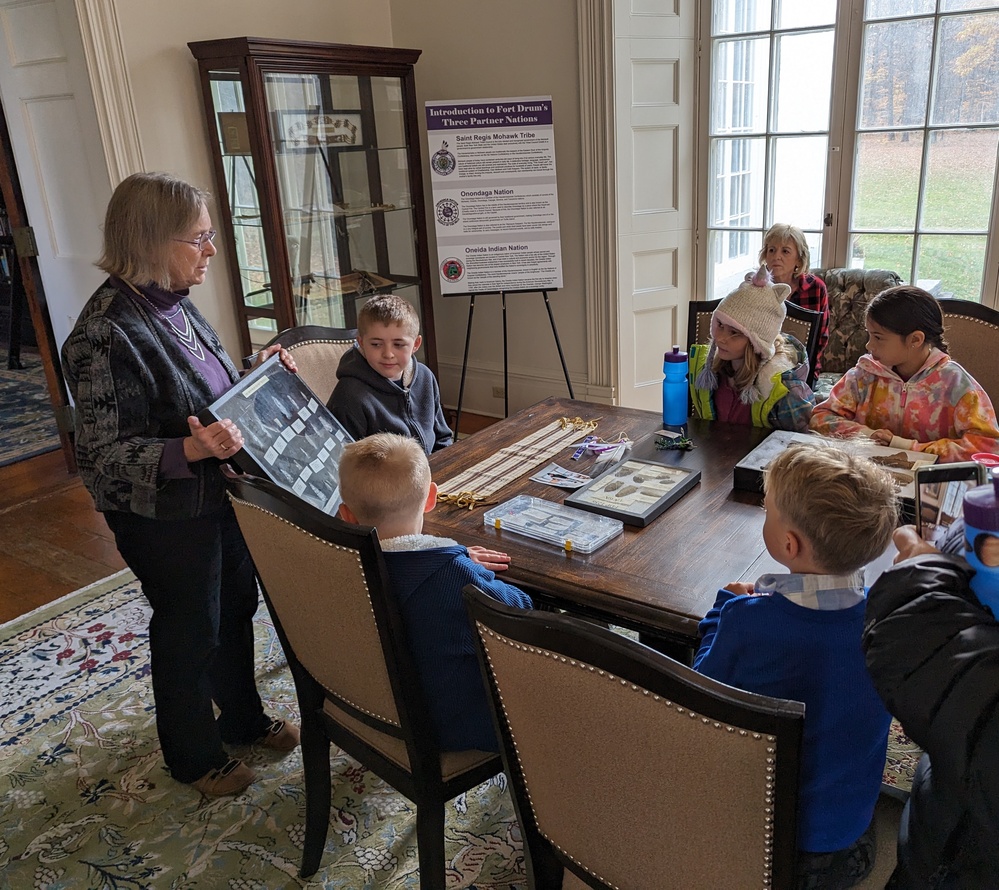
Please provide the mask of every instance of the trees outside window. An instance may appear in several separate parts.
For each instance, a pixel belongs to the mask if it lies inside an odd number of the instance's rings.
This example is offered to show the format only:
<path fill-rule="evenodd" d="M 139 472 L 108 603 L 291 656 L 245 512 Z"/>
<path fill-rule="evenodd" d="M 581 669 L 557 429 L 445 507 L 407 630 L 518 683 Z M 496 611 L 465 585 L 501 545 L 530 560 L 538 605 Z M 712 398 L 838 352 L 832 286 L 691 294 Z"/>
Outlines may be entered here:
<path fill-rule="evenodd" d="M 702 229 L 707 249 L 706 297 L 723 296 L 756 260 L 763 232 L 774 222 L 794 223 L 806 231 L 814 265 L 892 269 L 941 296 L 994 302 L 998 251 L 989 238 L 999 216 L 994 188 L 999 137 L 999 3 L 978 0 L 716 0 L 704 22 L 710 53 L 706 214 Z"/>

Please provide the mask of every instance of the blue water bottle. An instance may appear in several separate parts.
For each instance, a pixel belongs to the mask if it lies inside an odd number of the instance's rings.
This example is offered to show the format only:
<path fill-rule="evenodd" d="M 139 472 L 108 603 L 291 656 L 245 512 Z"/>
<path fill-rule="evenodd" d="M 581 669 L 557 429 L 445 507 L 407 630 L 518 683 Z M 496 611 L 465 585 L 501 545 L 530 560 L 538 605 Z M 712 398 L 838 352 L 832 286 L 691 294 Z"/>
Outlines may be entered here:
<path fill-rule="evenodd" d="M 679 346 L 674 345 L 671 352 L 664 353 L 663 374 L 663 424 L 665 428 L 682 431 L 688 420 L 688 354 L 679 350 Z"/>
<path fill-rule="evenodd" d="M 965 524 L 966 559 L 976 571 L 970 583 L 972 589 L 983 606 L 991 610 L 994 616 L 999 617 L 999 468 L 992 470 L 991 484 L 980 486 L 968 491 L 964 498 L 963 509 Z"/>

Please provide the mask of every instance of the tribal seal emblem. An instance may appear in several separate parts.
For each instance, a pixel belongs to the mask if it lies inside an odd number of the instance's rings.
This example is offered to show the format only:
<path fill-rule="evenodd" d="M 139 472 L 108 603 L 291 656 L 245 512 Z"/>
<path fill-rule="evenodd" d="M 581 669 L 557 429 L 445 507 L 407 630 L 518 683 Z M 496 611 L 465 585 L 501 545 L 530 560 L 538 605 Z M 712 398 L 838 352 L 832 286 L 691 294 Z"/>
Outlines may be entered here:
<path fill-rule="evenodd" d="M 442 147 L 431 157 L 431 166 L 433 171 L 442 176 L 450 175 L 456 168 L 456 158 L 448 149 L 448 143 L 442 140 Z"/>
<path fill-rule="evenodd" d="M 464 274 L 464 268 L 462 263 L 459 259 L 451 257 L 444 260 L 441 264 L 441 273 L 444 278 L 452 282 L 460 280 Z"/>
<path fill-rule="evenodd" d="M 445 198 L 437 202 L 435 206 L 437 219 L 440 224 L 447 226 L 455 225 L 459 219 L 459 206 L 457 202 L 449 198 Z"/>

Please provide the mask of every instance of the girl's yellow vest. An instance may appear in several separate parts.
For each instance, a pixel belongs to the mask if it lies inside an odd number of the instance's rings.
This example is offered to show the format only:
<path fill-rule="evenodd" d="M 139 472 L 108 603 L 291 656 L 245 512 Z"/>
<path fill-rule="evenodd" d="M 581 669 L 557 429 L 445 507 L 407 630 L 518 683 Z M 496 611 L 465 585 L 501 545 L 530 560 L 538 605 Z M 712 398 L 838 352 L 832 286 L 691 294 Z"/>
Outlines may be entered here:
<path fill-rule="evenodd" d="M 713 421 L 717 417 L 711 390 L 697 388 L 694 383 L 700 372 L 705 366 L 709 349 L 708 344 L 696 344 L 691 347 L 689 376 L 691 397 L 695 416 Z M 755 427 L 771 428 L 768 418 L 772 409 L 789 391 L 781 378 L 781 372 L 776 372 L 772 377 L 773 385 L 768 397 L 751 405 L 752 422 Z"/>

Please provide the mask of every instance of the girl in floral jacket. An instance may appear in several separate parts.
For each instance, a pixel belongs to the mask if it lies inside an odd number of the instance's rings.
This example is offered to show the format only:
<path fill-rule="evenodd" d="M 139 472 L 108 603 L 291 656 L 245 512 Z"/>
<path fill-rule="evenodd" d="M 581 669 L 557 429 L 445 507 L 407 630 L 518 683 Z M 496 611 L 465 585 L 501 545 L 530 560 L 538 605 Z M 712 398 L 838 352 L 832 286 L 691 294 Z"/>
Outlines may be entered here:
<path fill-rule="evenodd" d="M 811 430 L 836 437 L 867 436 L 878 444 L 906 450 L 921 451 L 937 455 L 939 462 L 968 460 L 976 452 L 999 452 L 999 429 L 991 399 L 973 377 L 947 354 L 942 312 L 933 296 L 918 287 L 904 285 L 883 290 L 868 306 L 865 323 L 868 333 L 868 353 L 835 384 L 828 398 L 814 409 L 810 422 Z"/>

